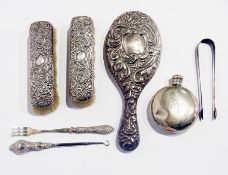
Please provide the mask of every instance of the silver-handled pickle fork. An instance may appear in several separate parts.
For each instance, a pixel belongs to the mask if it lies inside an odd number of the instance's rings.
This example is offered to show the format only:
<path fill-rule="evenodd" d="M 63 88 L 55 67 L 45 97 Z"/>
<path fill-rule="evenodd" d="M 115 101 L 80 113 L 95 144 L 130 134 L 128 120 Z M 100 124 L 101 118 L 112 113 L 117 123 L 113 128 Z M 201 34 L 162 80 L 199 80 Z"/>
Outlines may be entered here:
<path fill-rule="evenodd" d="M 12 128 L 12 132 L 11 135 L 14 136 L 28 136 L 40 133 L 74 133 L 79 134 L 84 133 L 99 134 L 104 135 L 109 134 L 114 131 L 114 128 L 112 126 L 108 125 L 99 125 L 101 126 L 83 127 L 78 127 L 62 128 L 58 129 L 42 130 L 29 127 L 18 127 Z"/>

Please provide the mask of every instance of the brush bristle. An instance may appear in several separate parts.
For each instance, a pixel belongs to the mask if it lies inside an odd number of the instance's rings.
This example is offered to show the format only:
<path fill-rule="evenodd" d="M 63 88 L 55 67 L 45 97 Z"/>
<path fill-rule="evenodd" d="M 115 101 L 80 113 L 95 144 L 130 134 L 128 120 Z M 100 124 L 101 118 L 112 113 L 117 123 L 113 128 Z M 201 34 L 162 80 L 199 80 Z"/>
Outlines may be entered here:
<path fill-rule="evenodd" d="M 78 101 L 74 103 L 75 107 L 80 108 L 88 107 L 89 106 L 93 104 L 94 102 L 95 104 L 96 97 L 95 96 L 95 92 L 93 96 L 92 97 L 92 98 L 89 99 L 84 101 Z"/>

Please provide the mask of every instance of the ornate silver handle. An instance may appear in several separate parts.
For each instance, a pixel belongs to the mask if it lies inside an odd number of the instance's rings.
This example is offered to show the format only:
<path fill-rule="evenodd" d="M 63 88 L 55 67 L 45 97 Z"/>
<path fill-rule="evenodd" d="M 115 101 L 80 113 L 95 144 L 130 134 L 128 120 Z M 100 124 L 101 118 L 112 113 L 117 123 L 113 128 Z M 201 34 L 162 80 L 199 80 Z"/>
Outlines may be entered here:
<path fill-rule="evenodd" d="M 114 128 L 108 125 L 100 125 L 100 126 L 84 127 L 71 127 L 69 130 L 70 133 L 87 133 L 100 134 L 105 135 L 110 133 L 114 131 Z"/>
<path fill-rule="evenodd" d="M 25 154 L 32 151 L 40 151 L 46 149 L 57 147 L 67 147 L 76 146 L 80 146 L 85 145 L 83 146 L 90 145 L 96 145 L 100 144 L 107 146 L 109 146 L 109 141 L 103 142 L 83 142 L 65 143 L 59 143 L 55 144 L 53 143 L 35 142 L 31 142 L 23 140 L 20 140 L 11 145 L 9 149 L 16 154 L 19 155 Z"/>
<path fill-rule="evenodd" d="M 42 150 L 51 148 L 56 146 L 55 144 L 49 143 L 33 142 L 31 142 L 23 140 L 20 140 L 11 145 L 9 149 L 11 149 L 9 150 L 15 153 L 15 154 L 20 155 L 27 153 L 31 151 L 40 151 Z"/>
<path fill-rule="evenodd" d="M 125 102 L 125 108 L 122 119 L 121 118 L 120 126 L 119 130 L 118 137 L 119 146 L 125 151 L 131 151 L 135 149 L 138 145 L 140 140 L 139 133 L 137 118 L 136 109 L 137 103 L 137 99 L 132 98 L 132 99 L 127 100 L 126 98 Z"/>

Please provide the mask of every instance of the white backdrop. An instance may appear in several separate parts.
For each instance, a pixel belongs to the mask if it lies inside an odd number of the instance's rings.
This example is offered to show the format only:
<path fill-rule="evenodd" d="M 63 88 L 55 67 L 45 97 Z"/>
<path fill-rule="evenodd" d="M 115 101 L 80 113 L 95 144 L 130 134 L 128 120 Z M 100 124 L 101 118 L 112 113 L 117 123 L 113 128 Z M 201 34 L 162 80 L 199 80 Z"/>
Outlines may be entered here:
<path fill-rule="evenodd" d="M 228 171 L 227 161 L 228 157 L 228 130 L 227 126 L 228 120 L 227 96 L 228 82 L 227 74 L 228 56 L 228 46 L 227 42 L 228 36 L 228 0 L 193 0 L 189 1 L 177 0 L 168 1 L 162 0 L 99 0 L 80 0 L 59 1 L 53 0 L 22 0 L 18 1 L 8 0 L 1 0 L 0 7 L 0 47 L 1 53 L 0 76 L 1 87 L 0 94 L 0 117 L 1 129 L 0 136 L 1 140 L 0 149 L 0 174 L 14 175 L 32 174 L 34 175 L 49 174 L 61 175 L 86 174 L 112 175 L 121 174 L 152 174 L 161 175 L 165 174 L 188 175 L 196 174 L 227 175 Z M 124 12 L 131 10 L 141 11 L 152 17 L 160 30 L 163 46 L 160 66 L 154 77 L 146 87 L 140 97 L 137 108 L 141 139 L 140 145 L 134 152 L 127 154 L 121 153 L 117 148 L 115 142 L 116 135 L 122 110 L 121 96 L 106 72 L 103 59 L 103 43 L 107 32 L 114 19 Z M 205 46 L 201 46 L 201 62 L 205 118 L 203 122 L 197 121 L 194 126 L 185 133 L 178 136 L 167 136 L 157 133 L 150 125 L 147 118 L 147 110 L 150 99 L 158 89 L 168 84 L 168 80 L 175 72 L 184 75 L 183 85 L 197 95 L 195 67 L 194 62 L 194 49 L 197 43 L 205 37 L 211 37 L 216 43 L 216 87 L 218 118 L 215 122 L 211 121 L 211 91 L 210 82 L 211 68 L 210 49 Z M 53 24 L 57 32 L 57 74 L 58 90 L 60 98 L 60 105 L 55 112 L 43 117 L 34 116 L 28 113 L 27 106 L 27 40 L 30 24 L 38 20 L 47 20 Z M 96 102 L 90 107 L 82 109 L 73 109 L 67 107 L 65 98 L 66 94 L 66 63 L 67 31 L 70 25 L 71 17 L 85 15 L 93 17 L 96 33 L 96 61 L 95 65 L 96 77 L 95 81 L 96 91 Z M 30 126 L 38 128 L 55 128 L 71 126 L 87 126 L 101 124 L 110 124 L 116 128 L 115 132 L 109 136 L 89 135 L 46 134 L 27 137 L 29 141 L 63 142 L 84 141 L 102 141 L 108 139 L 111 143 L 110 147 L 97 146 L 54 149 L 31 153 L 23 156 L 16 156 L 8 150 L 9 145 L 18 139 L 10 137 L 10 128 L 14 126 Z"/>

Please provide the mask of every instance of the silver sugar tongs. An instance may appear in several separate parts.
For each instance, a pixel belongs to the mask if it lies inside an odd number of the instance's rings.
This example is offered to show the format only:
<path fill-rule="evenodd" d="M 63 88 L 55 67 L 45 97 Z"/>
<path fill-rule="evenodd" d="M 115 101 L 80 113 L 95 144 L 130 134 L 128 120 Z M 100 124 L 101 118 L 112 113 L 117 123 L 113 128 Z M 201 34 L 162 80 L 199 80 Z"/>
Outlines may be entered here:
<path fill-rule="evenodd" d="M 197 45 L 195 51 L 195 60 L 197 76 L 198 89 L 199 107 L 199 119 L 202 120 L 203 120 L 203 112 L 202 95 L 201 83 L 200 74 L 199 57 L 199 45 L 202 44 L 206 44 L 210 46 L 212 55 L 212 119 L 215 120 L 217 116 L 217 111 L 215 105 L 215 46 L 214 42 L 210 39 L 204 39 L 199 43 Z"/>

